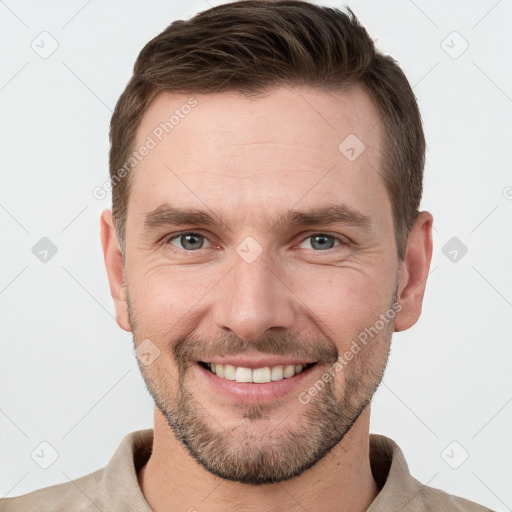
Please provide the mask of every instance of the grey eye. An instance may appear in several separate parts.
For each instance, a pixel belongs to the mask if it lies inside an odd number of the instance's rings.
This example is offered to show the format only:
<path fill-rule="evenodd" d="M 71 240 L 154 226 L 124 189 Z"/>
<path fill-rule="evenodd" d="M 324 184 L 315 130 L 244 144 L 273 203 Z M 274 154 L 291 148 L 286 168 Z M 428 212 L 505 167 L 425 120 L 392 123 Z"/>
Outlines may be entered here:
<path fill-rule="evenodd" d="M 177 245 L 173 243 L 178 240 L 180 244 L 178 247 L 183 249 L 192 251 L 197 250 L 202 248 L 204 244 L 205 238 L 204 236 L 196 233 L 188 233 L 182 234 L 177 236 L 170 241 L 175 245 Z"/>
<path fill-rule="evenodd" d="M 312 242 L 312 246 L 316 249 L 323 250 L 332 248 L 335 244 L 335 240 L 332 236 L 321 234 L 317 235 L 310 236 Z"/>
<path fill-rule="evenodd" d="M 303 244 L 308 243 L 312 248 L 319 251 L 326 250 L 333 248 L 335 245 L 339 245 L 339 241 L 337 237 L 330 235 L 319 233 L 320 234 L 315 234 L 308 237 L 301 243 Z"/>

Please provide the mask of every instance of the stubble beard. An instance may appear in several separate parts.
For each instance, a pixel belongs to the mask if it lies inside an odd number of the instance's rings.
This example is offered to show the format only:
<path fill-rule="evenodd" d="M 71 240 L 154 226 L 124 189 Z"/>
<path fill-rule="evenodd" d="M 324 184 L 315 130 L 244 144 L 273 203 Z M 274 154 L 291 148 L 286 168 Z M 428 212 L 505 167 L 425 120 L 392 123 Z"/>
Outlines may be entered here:
<path fill-rule="evenodd" d="M 187 379 L 188 365 L 177 360 L 179 375 L 177 392 L 170 389 L 176 378 L 169 370 L 158 366 L 146 367 L 139 361 L 139 366 L 147 388 L 176 438 L 188 451 L 195 461 L 211 473 L 223 479 L 256 486 L 284 481 L 300 475 L 323 458 L 344 439 L 372 399 L 383 377 L 387 363 L 394 323 L 390 321 L 380 333 L 370 340 L 352 360 L 331 379 L 325 382 L 318 371 L 319 379 L 323 387 L 306 405 L 292 395 L 286 401 L 296 400 L 296 405 L 291 413 L 279 423 L 272 422 L 272 413 L 276 404 L 262 404 L 255 401 L 250 404 L 235 404 L 241 422 L 234 428 L 223 428 L 219 421 L 208 413 L 207 407 L 191 388 Z M 138 335 L 135 316 L 127 294 L 132 330 L 135 346 L 145 338 Z M 336 383 L 343 379 L 342 391 L 336 388 Z M 326 373 L 332 365 L 325 364 L 324 368 Z"/>

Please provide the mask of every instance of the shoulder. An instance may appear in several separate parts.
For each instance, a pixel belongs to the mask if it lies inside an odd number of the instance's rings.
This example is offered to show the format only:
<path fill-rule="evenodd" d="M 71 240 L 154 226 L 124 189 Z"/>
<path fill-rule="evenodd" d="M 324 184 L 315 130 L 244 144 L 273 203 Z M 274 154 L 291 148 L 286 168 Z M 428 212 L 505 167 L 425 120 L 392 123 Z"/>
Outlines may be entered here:
<path fill-rule="evenodd" d="M 100 510 L 108 510 L 103 489 L 102 480 L 104 469 L 103 468 L 74 480 L 42 488 L 20 496 L 0 499 L 0 512 L 79 512 L 96 512 Z"/>
<path fill-rule="evenodd" d="M 145 500 L 138 483 L 137 471 L 148 459 L 152 449 L 153 429 L 145 429 L 129 433 L 123 438 L 106 466 L 79 478 L 36 490 L 21 496 L 0 499 L 0 512 L 107 512 L 113 509 L 151 512 Z"/>
<path fill-rule="evenodd" d="M 439 489 L 422 485 L 418 482 L 419 487 L 418 494 L 411 499 L 412 510 L 416 510 L 429 511 L 438 511 L 440 510 L 448 512 L 494 512 L 488 508 L 467 499 L 453 495 Z"/>
<path fill-rule="evenodd" d="M 469 500 L 448 493 L 439 489 L 425 485 L 412 476 L 402 451 L 396 442 L 392 439 L 383 435 L 371 433 L 370 438 L 370 462 L 373 475 L 380 489 L 379 493 L 367 512 L 386 512 L 390 510 L 398 510 L 402 512 L 493 512 L 492 510 Z"/>

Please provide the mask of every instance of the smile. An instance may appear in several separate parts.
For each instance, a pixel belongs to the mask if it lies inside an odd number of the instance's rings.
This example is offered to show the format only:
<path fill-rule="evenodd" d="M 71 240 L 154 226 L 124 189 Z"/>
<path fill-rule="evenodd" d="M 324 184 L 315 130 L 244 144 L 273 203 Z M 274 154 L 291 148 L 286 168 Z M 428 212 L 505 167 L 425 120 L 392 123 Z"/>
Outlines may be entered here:
<path fill-rule="evenodd" d="M 202 367 L 207 369 L 222 379 L 244 383 L 268 383 L 285 379 L 290 378 L 315 365 L 317 363 L 308 363 L 283 365 L 265 366 L 258 368 L 249 368 L 241 366 L 235 366 L 231 364 L 224 364 L 199 361 L 199 363 Z"/>

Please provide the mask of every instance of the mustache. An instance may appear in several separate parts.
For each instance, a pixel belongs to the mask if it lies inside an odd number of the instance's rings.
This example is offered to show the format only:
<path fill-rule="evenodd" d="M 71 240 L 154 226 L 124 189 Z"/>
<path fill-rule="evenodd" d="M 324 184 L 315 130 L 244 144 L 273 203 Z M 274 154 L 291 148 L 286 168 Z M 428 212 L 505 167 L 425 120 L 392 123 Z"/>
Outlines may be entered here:
<path fill-rule="evenodd" d="M 329 339 L 316 337 L 312 338 L 301 337 L 285 331 L 281 333 L 270 331 L 255 341 L 245 340 L 232 333 L 226 333 L 212 339 L 208 336 L 198 333 L 194 333 L 179 340 L 173 347 L 174 356 L 179 368 L 183 368 L 199 360 L 207 361 L 213 356 L 234 356 L 246 353 L 253 353 L 261 355 L 287 356 L 306 360 L 317 361 L 322 364 L 335 363 L 338 357 L 338 351 L 334 342 Z"/>

